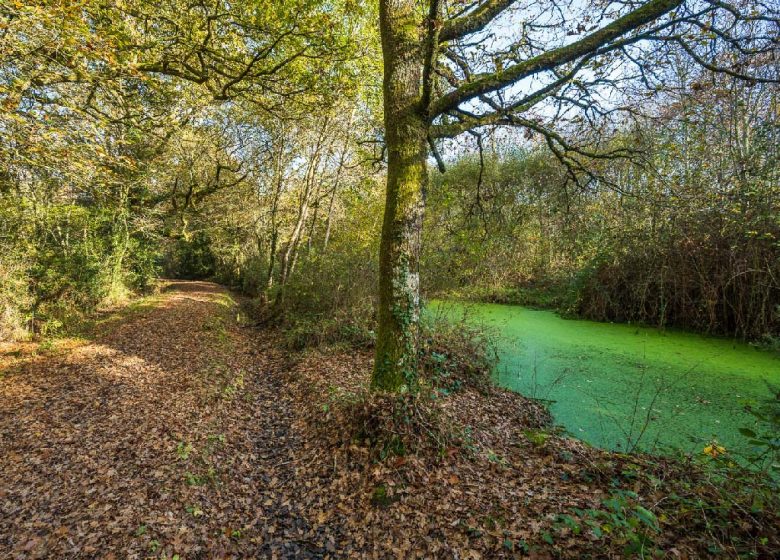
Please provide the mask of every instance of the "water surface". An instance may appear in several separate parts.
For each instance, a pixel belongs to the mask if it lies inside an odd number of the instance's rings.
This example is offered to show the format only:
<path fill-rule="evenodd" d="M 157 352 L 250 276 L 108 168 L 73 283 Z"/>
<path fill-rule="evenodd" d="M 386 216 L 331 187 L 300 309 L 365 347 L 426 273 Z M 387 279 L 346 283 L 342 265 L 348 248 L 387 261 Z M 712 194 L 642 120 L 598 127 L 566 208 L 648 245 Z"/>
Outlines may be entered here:
<path fill-rule="evenodd" d="M 738 431 L 739 427 L 754 427 L 754 418 L 745 411 L 745 402 L 767 399 L 771 393 L 766 381 L 780 385 L 780 357 L 744 343 L 686 332 L 560 318 L 556 313 L 508 305 L 434 302 L 431 307 L 453 317 L 466 314 L 468 320 L 494 328 L 499 336 L 500 361 L 496 375 L 500 384 L 531 397 L 553 401 L 550 408 L 557 422 L 577 437 L 600 447 L 629 450 L 636 445 L 646 451 L 663 451 L 670 446 L 698 452 L 713 438 L 729 449 L 742 450 L 747 443 Z"/>

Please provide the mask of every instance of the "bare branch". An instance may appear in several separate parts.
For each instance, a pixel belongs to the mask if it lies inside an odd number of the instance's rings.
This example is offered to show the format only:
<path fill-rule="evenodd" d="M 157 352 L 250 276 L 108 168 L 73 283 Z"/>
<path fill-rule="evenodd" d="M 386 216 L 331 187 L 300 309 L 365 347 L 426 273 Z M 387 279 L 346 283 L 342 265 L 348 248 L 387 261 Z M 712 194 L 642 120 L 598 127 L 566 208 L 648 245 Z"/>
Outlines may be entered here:
<path fill-rule="evenodd" d="M 499 90 L 537 73 L 550 70 L 596 51 L 608 43 L 664 15 L 682 4 L 682 0 L 651 0 L 641 7 L 617 19 L 603 28 L 571 44 L 546 52 L 514 65 L 505 70 L 485 75 L 446 94 L 432 104 L 430 114 L 432 118 L 450 111 L 462 103 L 484 94 Z"/>
<path fill-rule="evenodd" d="M 444 42 L 463 37 L 467 35 L 475 33 L 481 30 L 517 0 L 488 0 L 467 15 L 456 18 L 451 20 L 445 24 L 439 35 L 439 41 Z"/>

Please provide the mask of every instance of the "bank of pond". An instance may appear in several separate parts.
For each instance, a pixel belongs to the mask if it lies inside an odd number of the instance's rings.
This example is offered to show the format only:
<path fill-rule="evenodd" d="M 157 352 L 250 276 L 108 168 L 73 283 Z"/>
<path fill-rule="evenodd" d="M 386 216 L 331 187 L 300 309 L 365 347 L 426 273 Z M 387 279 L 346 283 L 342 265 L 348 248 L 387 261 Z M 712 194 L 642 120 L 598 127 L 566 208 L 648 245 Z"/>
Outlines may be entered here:
<path fill-rule="evenodd" d="M 484 326 L 495 332 L 500 360 L 494 377 L 500 385 L 548 403 L 556 422 L 573 435 L 593 445 L 614 450 L 662 453 L 678 450 L 699 453 L 713 442 L 735 453 L 745 451 L 750 444 L 740 429 L 761 429 L 746 407 L 759 405 L 772 397 L 772 388 L 780 384 L 780 356 L 745 343 L 688 332 L 562 318 L 550 311 L 535 310 L 513 305 L 463 303 L 436 301 L 430 305 L 430 311 Z"/>

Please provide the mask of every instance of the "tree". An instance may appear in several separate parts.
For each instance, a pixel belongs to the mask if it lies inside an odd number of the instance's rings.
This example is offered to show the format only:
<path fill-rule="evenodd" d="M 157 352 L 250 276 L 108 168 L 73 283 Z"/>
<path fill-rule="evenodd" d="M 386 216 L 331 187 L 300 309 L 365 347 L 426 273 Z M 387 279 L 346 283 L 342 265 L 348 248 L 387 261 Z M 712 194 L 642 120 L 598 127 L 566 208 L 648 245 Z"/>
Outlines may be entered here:
<path fill-rule="evenodd" d="M 16 333 L 45 315 L 45 309 L 72 299 L 79 309 L 89 310 L 107 295 L 126 293 L 125 287 L 143 286 L 154 273 L 161 245 L 185 245 L 192 234 L 206 240 L 205 232 L 194 230 L 210 199 L 232 197 L 240 202 L 241 195 L 261 182 L 267 133 L 282 123 L 300 123 L 306 116 L 355 99 L 355 90 L 363 85 L 364 64 L 376 64 L 377 56 L 366 56 L 366 50 L 374 48 L 373 29 L 365 29 L 373 8 L 348 0 L 301 0 L 258 2 L 251 0 L 161 0 L 157 2 L 84 0 L 77 2 L 0 0 L 0 269 L 14 275 L 13 290 L 0 289 L 0 322 L 14 323 L 7 331 Z M 301 239 L 307 240 L 319 218 L 319 176 L 311 175 L 295 242 L 289 246 L 284 274 L 289 277 Z M 265 225 L 253 219 L 244 228 L 222 223 L 257 243 L 256 230 Z M 277 239 L 271 245 L 268 278 L 273 278 Z M 271 225 L 277 237 L 277 206 L 273 207 Z M 34 311 L 35 321 L 25 319 Z"/>
<path fill-rule="evenodd" d="M 384 66 L 383 92 L 387 164 L 386 201 L 381 240 L 377 345 L 372 385 L 375 389 L 397 391 L 415 384 L 419 311 L 419 257 L 429 150 L 443 166 L 434 141 L 491 126 L 517 126 L 540 136 L 575 181 L 592 176 L 586 160 L 631 156 L 631 147 L 599 150 L 600 135 L 621 125 L 638 107 L 622 104 L 618 91 L 636 83 L 649 92 L 663 87 L 665 63 L 673 55 L 683 54 L 710 71 L 756 82 L 773 79 L 745 72 L 745 60 L 775 60 L 780 11 L 759 2 L 735 5 L 717 0 L 660 0 L 572 4 L 551 0 L 532 2 L 507 0 L 458 1 L 445 4 L 439 0 L 380 0 L 380 27 Z M 572 132 L 578 132 L 582 142 L 571 140 Z"/>

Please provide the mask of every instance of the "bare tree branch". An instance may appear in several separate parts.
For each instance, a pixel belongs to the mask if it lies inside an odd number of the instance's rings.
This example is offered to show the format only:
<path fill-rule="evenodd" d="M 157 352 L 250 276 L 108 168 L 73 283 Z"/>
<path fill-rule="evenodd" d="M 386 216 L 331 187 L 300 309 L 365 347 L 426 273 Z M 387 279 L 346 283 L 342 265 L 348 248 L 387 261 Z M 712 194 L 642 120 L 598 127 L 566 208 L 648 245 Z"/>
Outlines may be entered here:
<path fill-rule="evenodd" d="M 444 42 L 460 38 L 480 31 L 515 2 L 517 0 L 488 0 L 467 15 L 462 16 L 448 21 L 444 26 L 439 35 L 439 41 Z"/>
<path fill-rule="evenodd" d="M 617 19 L 603 28 L 571 44 L 551 50 L 514 65 L 505 70 L 485 75 L 446 94 L 433 103 L 430 110 L 431 117 L 435 117 L 453 109 L 462 103 L 484 94 L 499 90 L 530 76 L 546 70 L 550 70 L 596 51 L 608 43 L 644 25 L 657 19 L 682 4 L 682 0 L 651 0 L 641 7 Z"/>

